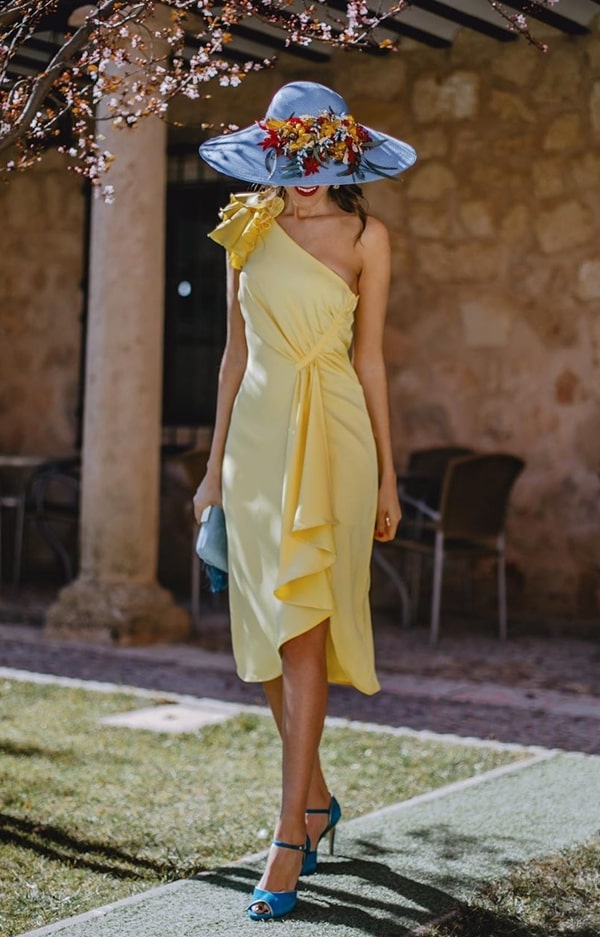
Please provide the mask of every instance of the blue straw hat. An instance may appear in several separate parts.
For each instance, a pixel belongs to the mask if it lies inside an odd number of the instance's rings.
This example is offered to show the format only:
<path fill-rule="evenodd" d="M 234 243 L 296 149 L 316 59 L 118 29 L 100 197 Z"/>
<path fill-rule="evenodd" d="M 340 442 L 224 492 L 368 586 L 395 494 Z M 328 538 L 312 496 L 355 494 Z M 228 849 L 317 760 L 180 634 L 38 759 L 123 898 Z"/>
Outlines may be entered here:
<path fill-rule="evenodd" d="M 265 118 L 244 129 L 205 141 L 199 148 L 200 155 L 211 167 L 228 176 L 252 183 L 282 186 L 295 186 L 361 184 L 396 175 L 410 167 L 417 159 L 415 150 L 404 142 L 357 123 L 350 114 L 348 106 L 341 96 L 325 86 L 314 82 L 300 81 L 284 85 L 273 97 Z"/>

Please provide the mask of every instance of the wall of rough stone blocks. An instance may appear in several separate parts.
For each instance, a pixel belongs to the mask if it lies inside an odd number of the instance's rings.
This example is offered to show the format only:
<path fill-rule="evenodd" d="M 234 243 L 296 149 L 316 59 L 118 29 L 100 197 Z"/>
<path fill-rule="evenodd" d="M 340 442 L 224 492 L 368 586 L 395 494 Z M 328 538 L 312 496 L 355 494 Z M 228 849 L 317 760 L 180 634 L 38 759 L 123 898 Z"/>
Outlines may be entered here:
<path fill-rule="evenodd" d="M 398 54 L 384 58 L 338 52 L 326 65 L 314 66 L 285 55 L 274 70 L 248 78 L 242 90 L 216 89 L 208 102 L 178 105 L 173 116 L 199 123 L 205 119 L 246 124 L 262 114 L 273 92 L 286 80 L 320 80 L 341 90 L 358 120 L 409 140 L 419 152 L 419 163 L 396 182 L 382 181 L 366 190 L 372 212 L 386 221 L 392 237 L 394 265 L 386 339 L 395 452 L 401 469 L 411 448 L 450 443 L 517 453 L 528 463 L 514 490 L 509 521 L 509 595 L 512 608 L 547 618 L 598 618 L 600 600 L 600 16 L 588 36 L 573 38 L 549 33 L 550 51 L 544 55 L 520 41 L 504 45 L 463 30 L 449 50 L 432 50 L 408 42 Z M 0 214 L 8 207 L 21 235 L 1 229 L 0 273 L 22 270 L 19 310 L 6 288 L 0 300 L 0 335 L 22 333 L 13 353 L 1 351 L 3 374 L 0 390 L 0 448 L 36 448 L 72 439 L 77 368 L 79 293 L 83 202 L 73 178 L 51 168 L 18 181 L 13 188 L 0 190 Z M 44 435 L 31 416 L 43 396 L 50 432 Z M 28 381 L 43 360 L 51 370 L 46 382 Z M 57 214 L 43 202 L 42 190 L 65 204 Z M 32 204 L 27 212 L 18 206 L 17 187 Z M 53 275 L 38 260 L 42 250 L 52 259 Z M 26 244 L 33 225 L 37 248 Z M 21 420 L 4 419 L 19 406 Z M 31 275 L 45 278 L 43 288 L 30 280 Z M 53 217 L 52 238 L 44 230 Z"/>
<path fill-rule="evenodd" d="M 57 153 L 51 151 L 41 164 L 29 172 L 11 178 L 10 182 L 0 186 L 0 452 L 61 456 L 71 454 L 76 442 L 80 363 L 85 200 L 80 179 L 64 170 L 64 163 Z"/>

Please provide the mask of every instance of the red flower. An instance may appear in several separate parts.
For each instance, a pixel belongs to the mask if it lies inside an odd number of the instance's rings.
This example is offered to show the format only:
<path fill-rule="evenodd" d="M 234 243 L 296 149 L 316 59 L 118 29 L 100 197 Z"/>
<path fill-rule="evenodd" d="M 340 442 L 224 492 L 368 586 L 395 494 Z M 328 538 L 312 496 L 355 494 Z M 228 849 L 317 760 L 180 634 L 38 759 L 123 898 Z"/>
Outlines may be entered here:
<path fill-rule="evenodd" d="M 318 173 L 321 167 L 320 163 L 315 157 L 309 156 L 304 158 L 303 163 L 304 175 L 308 176 L 309 175 Z"/>
<path fill-rule="evenodd" d="M 263 141 L 260 141 L 258 145 L 264 150 L 274 148 L 278 156 L 282 154 L 282 147 L 277 130 L 269 129 Z"/>

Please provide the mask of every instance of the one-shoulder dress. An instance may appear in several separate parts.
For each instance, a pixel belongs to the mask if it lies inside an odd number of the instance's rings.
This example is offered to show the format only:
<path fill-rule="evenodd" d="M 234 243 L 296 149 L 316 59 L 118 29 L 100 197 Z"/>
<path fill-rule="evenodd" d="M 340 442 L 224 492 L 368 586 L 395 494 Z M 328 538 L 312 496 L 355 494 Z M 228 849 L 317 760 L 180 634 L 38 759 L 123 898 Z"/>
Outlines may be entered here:
<path fill-rule="evenodd" d="M 370 695 L 379 689 L 375 669 L 369 597 L 370 565 L 376 511 L 378 476 L 375 444 L 364 395 L 349 356 L 357 298 L 346 281 L 295 242 L 275 220 L 285 205 L 279 197 L 253 193 L 234 196 L 221 214 L 221 224 L 209 235 L 227 249 L 232 266 L 240 271 L 239 298 L 248 348 L 247 366 L 233 406 L 223 459 L 222 484 L 229 553 L 229 597 L 233 651 L 239 676 L 245 681 L 270 681 L 283 673 L 280 651 L 283 644 L 329 618 L 327 646 L 328 682 L 351 685 Z"/>

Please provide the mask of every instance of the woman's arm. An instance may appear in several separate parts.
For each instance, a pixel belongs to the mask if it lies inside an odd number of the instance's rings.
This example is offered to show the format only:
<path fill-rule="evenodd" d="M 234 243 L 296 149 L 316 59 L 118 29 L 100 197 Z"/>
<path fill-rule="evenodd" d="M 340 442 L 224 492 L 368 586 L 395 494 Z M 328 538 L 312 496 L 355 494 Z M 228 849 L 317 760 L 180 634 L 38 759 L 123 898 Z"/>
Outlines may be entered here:
<path fill-rule="evenodd" d="M 225 445 L 233 406 L 246 366 L 247 350 L 243 320 L 238 299 L 239 273 L 233 270 L 228 262 L 227 268 L 227 339 L 219 373 L 219 382 L 215 422 L 209 458 L 205 475 L 193 499 L 195 516 L 198 523 L 205 507 L 212 504 L 221 504 L 221 470 Z"/>
<path fill-rule="evenodd" d="M 383 338 L 389 291 L 390 273 L 390 249 L 389 238 L 385 225 L 373 218 L 369 218 L 357 248 L 362 252 L 362 267 L 359 280 L 359 301 L 355 315 L 353 354 L 353 365 L 363 389 L 375 440 L 378 458 L 379 478 L 378 508 L 375 529 L 375 540 L 386 541 L 394 538 L 401 515 L 391 440 L 387 380 L 383 352 Z"/>

